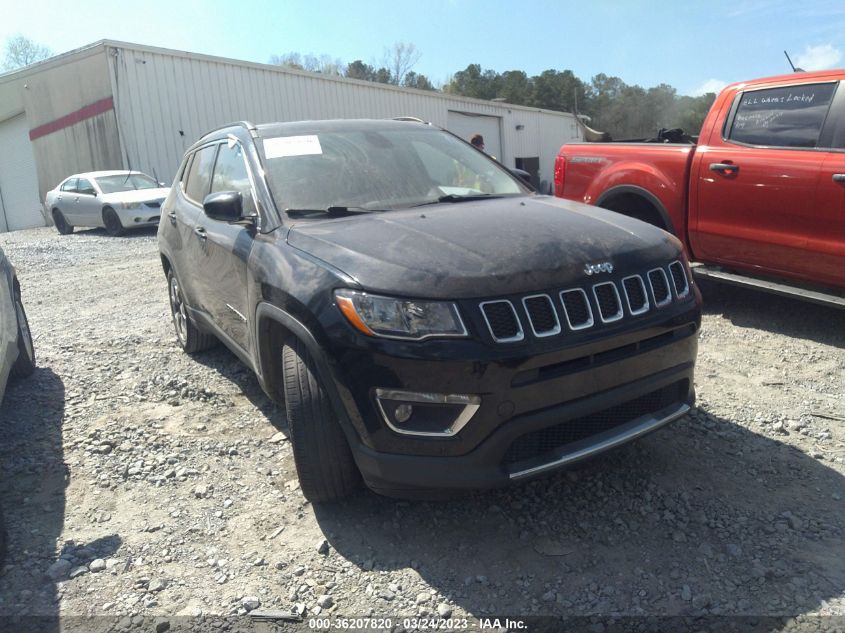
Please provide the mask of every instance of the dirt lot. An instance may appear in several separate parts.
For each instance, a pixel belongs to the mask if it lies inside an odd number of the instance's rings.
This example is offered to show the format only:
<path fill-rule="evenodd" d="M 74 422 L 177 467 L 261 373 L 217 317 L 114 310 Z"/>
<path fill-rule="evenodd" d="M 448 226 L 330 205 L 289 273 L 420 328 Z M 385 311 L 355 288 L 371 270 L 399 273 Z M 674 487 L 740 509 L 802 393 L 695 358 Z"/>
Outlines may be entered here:
<path fill-rule="evenodd" d="M 491 615 L 845 614 L 845 361 L 845 314 L 830 309 L 717 285 L 703 286 L 706 306 L 697 374 L 698 407 L 691 416 L 632 445 L 573 470 L 521 486 L 447 502 L 397 502 L 366 492 L 339 506 L 312 508 L 298 490 L 283 413 L 263 395 L 253 375 L 222 347 L 191 359 L 176 347 L 153 231 L 114 239 L 99 231 L 81 231 L 63 238 L 48 228 L 0 235 L 0 243 L 18 270 L 38 352 L 39 370 L 31 379 L 10 385 L 0 411 L 0 490 L 8 542 L 5 571 L 0 575 L 0 615 L 107 614 L 117 616 L 233 615 L 260 607 L 317 615 L 416 615 L 485 617 Z"/>

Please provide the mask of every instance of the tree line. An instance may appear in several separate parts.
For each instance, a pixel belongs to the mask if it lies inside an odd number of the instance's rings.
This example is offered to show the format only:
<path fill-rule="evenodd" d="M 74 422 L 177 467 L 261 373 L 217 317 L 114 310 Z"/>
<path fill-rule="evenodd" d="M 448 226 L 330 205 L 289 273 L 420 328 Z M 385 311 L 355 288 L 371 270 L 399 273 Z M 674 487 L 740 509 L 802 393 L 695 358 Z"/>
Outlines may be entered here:
<path fill-rule="evenodd" d="M 381 61 L 368 63 L 358 59 L 348 64 L 327 55 L 300 54 L 295 52 L 271 56 L 270 63 L 294 69 L 486 100 L 499 100 L 514 104 L 586 115 L 589 127 L 608 133 L 615 139 L 653 137 L 660 128 L 682 128 L 688 133 L 696 135 L 715 97 L 714 92 L 695 97 L 679 95 L 674 87 L 664 83 L 648 88 L 628 84 L 618 77 L 599 73 L 586 82 L 569 70 L 549 69 L 531 77 L 523 70 L 509 70 L 501 73 L 474 63 L 450 76 L 444 84 L 438 85 L 425 75 L 412 70 L 422 55 L 413 43 L 398 42 L 385 50 Z M 21 35 L 7 38 L 2 65 L 3 70 L 11 70 L 36 62 L 53 54 L 49 49 Z"/>
<path fill-rule="evenodd" d="M 271 57 L 271 63 L 302 70 L 486 100 L 499 100 L 514 104 L 585 115 L 589 127 L 609 133 L 613 139 L 654 137 L 660 128 L 681 128 L 690 134 L 696 135 L 716 95 L 712 93 L 694 97 L 677 94 L 677 89 L 665 83 L 649 88 L 628 84 L 618 77 L 599 73 L 586 82 L 569 70 L 548 69 L 533 77 L 520 70 L 511 70 L 500 73 L 473 63 L 450 76 L 445 84 L 437 86 L 426 76 L 412 71 L 421 56 L 413 44 L 398 43 L 386 51 L 381 63 L 366 63 L 359 59 L 347 64 L 327 56 L 302 55 L 295 53 Z"/>

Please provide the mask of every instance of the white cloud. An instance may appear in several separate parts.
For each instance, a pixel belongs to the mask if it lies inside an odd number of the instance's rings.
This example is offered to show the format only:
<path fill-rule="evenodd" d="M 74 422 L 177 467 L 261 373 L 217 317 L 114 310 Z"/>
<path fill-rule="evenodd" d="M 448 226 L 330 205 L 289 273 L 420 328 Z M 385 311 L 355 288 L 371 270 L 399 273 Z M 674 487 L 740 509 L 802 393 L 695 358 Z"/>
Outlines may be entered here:
<path fill-rule="evenodd" d="M 841 50 L 828 43 L 815 46 L 807 46 L 802 54 L 795 59 L 795 66 L 803 69 L 807 71 L 829 69 L 837 66 L 842 59 L 843 55 Z"/>
<path fill-rule="evenodd" d="M 725 81 L 711 78 L 705 81 L 696 88 L 691 91 L 691 96 L 700 96 L 709 93 L 718 93 L 728 84 Z"/>

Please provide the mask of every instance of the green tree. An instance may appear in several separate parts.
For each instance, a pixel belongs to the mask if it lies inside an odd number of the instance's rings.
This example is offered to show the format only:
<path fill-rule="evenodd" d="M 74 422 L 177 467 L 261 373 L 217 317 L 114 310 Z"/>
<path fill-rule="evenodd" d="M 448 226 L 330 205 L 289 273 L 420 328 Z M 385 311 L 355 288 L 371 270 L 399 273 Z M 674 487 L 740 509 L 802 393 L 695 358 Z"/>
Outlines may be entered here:
<path fill-rule="evenodd" d="M 521 105 L 532 103 L 533 99 L 533 84 L 525 72 L 517 70 L 510 70 L 501 74 L 499 81 L 499 89 L 498 96 L 504 98 L 505 102 Z"/>
<path fill-rule="evenodd" d="M 584 103 L 586 96 L 586 88 L 582 81 L 570 70 L 559 71 L 552 69 L 543 71 L 540 75 L 533 78 L 533 94 L 531 104 L 538 107 L 560 111 L 570 112 L 574 110 L 576 99 L 579 105 Z"/>
<path fill-rule="evenodd" d="M 403 81 L 403 87 L 434 91 L 435 87 L 425 75 L 410 71 L 406 75 Z"/>
<path fill-rule="evenodd" d="M 376 70 L 372 65 L 364 63 L 362 60 L 356 60 L 347 65 L 346 70 L 346 77 L 354 79 L 369 81 L 376 81 Z"/>
<path fill-rule="evenodd" d="M 444 88 L 444 92 L 463 96 L 489 100 L 498 97 L 499 81 L 499 74 L 492 70 L 482 71 L 480 64 L 469 64 L 466 69 L 456 72 Z"/>

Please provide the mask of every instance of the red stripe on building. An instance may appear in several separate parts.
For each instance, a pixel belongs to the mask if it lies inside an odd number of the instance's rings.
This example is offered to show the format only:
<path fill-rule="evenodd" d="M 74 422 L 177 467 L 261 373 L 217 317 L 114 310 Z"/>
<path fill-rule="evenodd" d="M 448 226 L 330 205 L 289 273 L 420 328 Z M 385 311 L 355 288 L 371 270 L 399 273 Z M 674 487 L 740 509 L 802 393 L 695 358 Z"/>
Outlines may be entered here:
<path fill-rule="evenodd" d="M 34 140 L 65 128 L 113 109 L 114 105 L 112 97 L 108 97 L 88 105 L 76 111 L 30 130 L 29 135 L 30 140 Z"/>

